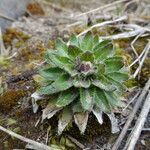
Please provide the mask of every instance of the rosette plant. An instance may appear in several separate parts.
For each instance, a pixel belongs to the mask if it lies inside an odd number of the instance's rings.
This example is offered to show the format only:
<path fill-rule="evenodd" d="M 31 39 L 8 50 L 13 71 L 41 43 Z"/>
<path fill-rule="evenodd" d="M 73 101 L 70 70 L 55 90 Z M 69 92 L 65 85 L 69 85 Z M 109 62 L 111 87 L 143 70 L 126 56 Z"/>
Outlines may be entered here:
<path fill-rule="evenodd" d="M 38 107 L 38 102 L 42 99 L 46 99 L 47 103 L 47 107 L 43 109 L 42 120 L 49 119 L 53 116 L 59 111 L 58 131 L 59 135 L 73 119 L 76 124 L 81 132 L 84 133 L 87 123 L 89 114 L 92 113 L 95 115 L 99 123 L 101 124 L 103 123 L 102 114 L 105 113 L 109 116 L 110 120 L 112 116 L 111 114 L 114 109 L 121 106 L 121 97 L 122 93 L 126 88 L 124 83 L 128 78 L 128 72 L 124 64 L 124 61 L 122 57 L 116 55 L 115 49 L 112 41 L 108 40 L 100 40 L 98 36 L 93 36 L 92 32 L 88 32 L 84 37 L 78 37 L 73 35 L 67 43 L 66 43 L 61 40 L 57 40 L 55 50 L 47 50 L 45 57 L 47 64 L 45 68 L 39 71 L 40 76 L 43 78 L 41 87 L 34 93 L 32 95 L 33 99 L 34 109 L 36 111 Z M 49 98 L 54 94 L 53 98 Z M 113 124 L 115 120 L 112 120 Z"/>

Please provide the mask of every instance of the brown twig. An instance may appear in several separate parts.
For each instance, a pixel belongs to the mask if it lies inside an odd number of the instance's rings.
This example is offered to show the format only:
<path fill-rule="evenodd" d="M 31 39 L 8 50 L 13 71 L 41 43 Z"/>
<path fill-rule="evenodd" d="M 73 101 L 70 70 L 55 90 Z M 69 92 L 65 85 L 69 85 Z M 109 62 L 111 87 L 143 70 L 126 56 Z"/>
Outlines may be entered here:
<path fill-rule="evenodd" d="M 103 6 L 97 8 L 83 13 L 76 16 L 77 17 L 82 16 L 93 13 L 97 11 L 99 11 L 103 9 L 107 9 L 106 8 L 114 6 L 127 1 L 129 0 L 117 0 L 119 1 L 115 1 L 112 3 L 107 4 Z"/>
<path fill-rule="evenodd" d="M 69 135 L 66 135 L 72 142 L 76 144 L 79 148 L 84 149 L 86 147 L 74 138 Z"/>
<path fill-rule="evenodd" d="M 54 149 L 44 144 L 40 143 L 37 142 L 27 138 L 15 133 L 12 131 L 5 128 L 1 126 L 0 125 L 0 130 L 12 136 L 13 137 L 14 137 L 22 141 L 30 144 L 33 145 L 38 148 L 44 150 L 54 150 Z"/>
<path fill-rule="evenodd" d="M 129 137 L 124 148 L 124 150 L 134 150 L 136 143 L 138 140 L 140 135 L 145 122 L 149 112 L 150 108 L 150 90 L 149 92 L 144 103 L 143 107 L 139 116 L 137 120 L 134 128 L 129 136 Z"/>
<path fill-rule="evenodd" d="M 119 39 L 128 38 L 133 37 L 139 35 L 142 37 L 146 35 L 143 34 L 146 32 L 148 32 L 148 36 L 150 32 L 150 29 L 146 28 L 147 27 L 142 27 L 138 25 L 134 24 L 125 24 L 121 25 L 123 24 L 119 24 L 116 26 L 121 27 L 126 29 L 130 29 L 130 31 L 125 32 L 114 35 L 106 36 L 101 36 L 101 39 L 112 39 L 110 40 Z M 141 34 L 143 35 L 140 35 Z"/>
<path fill-rule="evenodd" d="M 82 32 L 77 36 L 79 36 L 83 35 L 89 31 L 91 31 L 93 28 L 100 27 L 111 24 L 123 21 L 128 19 L 128 17 L 127 16 L 123 16 L 114 20 L 111 20 L 100 23 L 96 24 L 92 26 L 86 30 Z"/>
<path fill-rule="evenodd" d="M 126 134 L 131 123 L 134 117 L 142 102 L 142 101 L 146 94 L 149 89 L 150 85 L 150 79 L 149 79 L 144 88 L 142 91 L 142 92 L 138 98 L 136 103 L 134 107 L 132 112 L 130 114 L 127 121 L 126 122 L 120 134 L 112 148 L 112 150 L 117 150 L 119 147 L 123 139 Z"/>
<path fill-rule="evenodd" d="M 16 20 L 7 16 L 0 13 L 0 18 L 2 18 L 9 21 L 13 22 L 16 21 Z"/>

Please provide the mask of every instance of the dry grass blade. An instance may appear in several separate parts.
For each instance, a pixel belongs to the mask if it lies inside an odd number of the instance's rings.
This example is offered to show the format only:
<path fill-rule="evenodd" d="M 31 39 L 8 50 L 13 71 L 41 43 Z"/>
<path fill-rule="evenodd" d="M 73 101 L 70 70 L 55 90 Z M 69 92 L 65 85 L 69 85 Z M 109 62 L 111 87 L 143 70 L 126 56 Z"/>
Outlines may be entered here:
<path fill-rule="evenodd" d="M 137 58 L 139 57 L 139 56 L 134 46 L 135 43 L 138 39 L 144 32 L 145 31 L 142 32 L 134 38 L 134 39 L 131 43 L 131 47 Z M 140 66 L 140 59 L 138 61 Z"/>
<path fill-rule="evenodd" d="M 144 88 L 142 91 L 142 92 L 138 98 L 136 103 L 134 107 L 132 112 L 130 114 L 127 121 L 126 122 L 120 134 L 112 148 L 112 150 L 117 150 L 119 147 L 122 141 L 128 130 L 128 128 L 129 128 L 132 121 L 135 115 L 141 104 L 143 100 L 143 99 L 147 93 L 148 89 L 149 91 L 150 83 L 150 79 L 149 79 Z"/>
<path fill-rule="evenodd" d="M 1 26 L 0 29 L 0 55 L 3 55 L 1 56 L 5 55 L 6 51 L 3 40 L 2 35 Z"/>
<path fill-rule="evenodd" d="M 139 66 L 136 70 L 133 76 L 135 78 L 137 76 L 141 69 L 146 58 L 149 52 L 150 48 L 150 40 L 144 49 L 145 53 L 141 61 L 140 62 Z"/>
<path fill-rule="evenodd" d="M 116 1 L 112 3 L 107 4 L 103 6 L 97 8 L 83 13 L 76 16 L 77 17 L 83 16 L 88 14 L 93 13 L 97 11 L 99 11 L 103 9 L 107 9 L 106 8 L 114 6 L 127 1 L 129 0 L 119 0 L 117 1 Z"/>
<path fill-rule="evenodd" d="M 141 92 L 141 91 L 142 90 L 138 91 L 135 95 L 129 102 L 122 111 L 123 112 L 128 108 L 130 104 L 134 102 L 135 98 L 136 100 L 137 98 Z"/>
<path fill-rule="evenodd" d="M 142 27 L 138 25 L 134 24 L 122 24 L 124 25 L 120 24 L 116 26 L 121 27 L 126 29 L 130 29 L 132 31 L 129 31 L 117 34 L 116 35 L 104 36 L 100 37 L 103 39 L 112 39 L 110 40 L 121 39 L 128 38 L 136 36 L 145 36 L 144 33 L 147 32 L 148 32 L 148 36 L 150 31 L 148 28 Z M 136 38 L 135 39 L 136 41 Z"/>
<path fill-rule="evenodd" d="M 0 18 L 2 18 L 9 21 L 13 22 L 16 21 L 15 19 L 8 17 L 0 13 Z"/>
<path fill-rule="evenodd" d="M 22 136 L 13 132 L 12 131 L 5 128 L 1 126 L 0 125 L 0 130 L 12 136 L 13 137 L 14 137 L 22 141 L 35 146 L 36 147 L 40 148 L 38 149 L 47 150 L 54 150 L 54 149 L 48 146 L 41 143 L 39 143 L 37 142 Z"/>
<path fill-rule="evenodd" d="M 89 31 L 91 31 L 93 28 L 105 26 L 106 25 L 115 23 L 123 21 L 128 19 L 128 17 L 127 16 L 123 16 L 114 20 L 111 20 L 100 23 L 96 24 L 92 26 L 86 30 L 82 32 L 78 35 L 78 37 L 82 35 L 83 35 Z"/>
<path fill-rule="evenodd" d="M 79 148 L 84 149 L 86 147 L 74 138 L 68 135 L 66 135 L 72 142 L 76 144 Z"/>
<path fill-rule="evenodd" d="M 136 122 L 135 126 L 130 135 L 127 142 L 126 143 L 125 148 L 124 146 L 124 150 L 134 150 L 136 143 L 138 140 L 140 135 L 145 122 L 149 112 L 150 108 L 150 90 L 147 96 L 144 104 L 140 114 Z"/>

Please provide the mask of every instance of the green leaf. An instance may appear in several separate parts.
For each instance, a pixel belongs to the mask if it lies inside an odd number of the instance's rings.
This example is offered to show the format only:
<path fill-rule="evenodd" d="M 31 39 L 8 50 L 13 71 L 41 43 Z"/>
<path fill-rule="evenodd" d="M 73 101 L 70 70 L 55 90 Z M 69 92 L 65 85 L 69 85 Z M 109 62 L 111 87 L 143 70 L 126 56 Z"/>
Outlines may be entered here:
<path fill-rule="evenodd" d="M 88 89 L 80 88 L 80 100 L 82 107 L 86 110 L 91 110 L 93 105 L 93 94 L 92 89 Z"/>
<path fill-rule="evenodd" d="M 99 37 L 100 36 L 96 35 L 93 40 L 93 48 L 99 44 Z"/>
<path fill-rule="evenodd" d="M 91 62 L 94 62 L 94 57 L 93 53 L 89 52 L 91 51 L 87 51 L 81 55 L 80 59 L 83 61 L 89 62 L 87 61 Z"/>
<path fill-rule="evenodd" d="M 60 135 L 69 123 L 71 121 L 72 117 L 72 112 L 70 107 L 65 107 L 62 112 L 58 122 L 58 134 Z"/>
<path fill-rule="evenodd" d="M 56 42 L 56 49 L 61 56 L 67 57 L 68 55 L 67 54 L 68 48 L 65 42 L 64 42 L 60 39 L 59 38 Z"/>
<path fill-rule="evenodd" d="M 78 94 L 77 93 L 79 92 L 68 90 L 66 91 L 61 92 L 57 100 L 56 104 L 58 107 L 62 107 L 68 105 L 77 98 Z"/>
<path fill-rule="evenodd" d="M 79 41 L 78 38 L 74 35 L 72 35 L 69 41 L 70 46 L 71 45 L 75 45 L 73 46 L 79 47 L 80 43 L 79 45 Z"/>
<path fill-rule="evenodd" d="M 122 82 L 127 80 L 128 78 L 128 74 L 127 73 L 119 72 L 113 72 L 111 73 L 107 73 L 107 76 L 115 80 L 115 81 Z"/>
<path fill-rule="evenodd" d="M 119 92 L 125 91 L 126 87 L 125 85 L 115 80 L 109 76 L 105 75 L 106 78 L 115 86 L 118 91 L 121 91 Z"/>
<path fill-rule="evenodd" d="M 46 78 L 48 81 L 51 80 L 56 80 L 63 72 L 63 70 L 57 67 L 50 67 L 52 68 L 48 68 L 40 70 L 39 73 L 42 77 Z"/>
<path fill-rule="evenodd" d="M 106 70 L 106 73 L 118 71 L 124 66 L 123 59 L 124 58 L 120 57 L 116 56 L 117 57 L 111 57 L 105 60 L 106 68 L 105 72 Z"/>
<path fill-rule="evenodd" d="M 100 41 L 97 45 L 94 45 L 93 51 L 97 51 L 102 49 L 106 47 L 108 45 L 112 43 L 110 40 L 102 40 L 104 41 Z"/>
<path fill-rule="evenodd" d="M 55 63 L 53 63 L 50 57 L 51 55 L 51 53 L 55 53 L 54 50 L 50 50 L 50 49 L 46 51 L 44 57 L 45 57 L 45 61 L 53 67 L 56 67 Z"/>
<path fill-rule="evenodd" d="M 72 108 L 73 113 L 84 112 L 84 110 L 81 105 L 79 98 L 76 102 L 77 103 L 73 103 Z"/>
<path fill-rule="evenodd" d="M 108 92 L 104 91 L 105 95 L 107 98 L 112 107 L 121 106 L 121 102 L 119 98 L 119 96 L 117 96 L 113 93 L 115 92 Z"/>
<path fill-rule="evenodd" d="M 104 40 L 106 41 L 103 41 L 94 48 L 94 55 L 96 60 L 98 61 L 102 61 L 109 57 L 110 56 L 111 56 L 114 51 L 113 48 L 113 44 L 108 40 Z"/>
<path fill-rule="evenodd" d="M 72 80 L 70 79 L 69 75 L 63 74 L 65 75 L 60 76 L 57 80 L 50 85 L 43 87 L 42 87 L 37 91 L 40 95 L 41 94 L 45 95 L 52 94 L 62 91 L 66 90 L 73 86 Z"/>
<path fill-rule="evenodd" d="M 106 83 L 105 81 L 101 79 L 100 81 L 100 79 L 96 79 L 92 81 L 92 84 L 99 88 L 104 90 L 107 91 L 114 91 L 116 88 L 111 84 L 109 82 L 109 85 L 107 81 Z"/>
<path fill-rule="evenodd" d="M 68 50 L 68 55 L 72 58 L 74 59 L 75 58 L 81 54 L 82 52 L 79 48 L 73 45 L 69 45 Z"/>
<path fill-rule="evenodd" d="M 83 79 L 79 77 L 75 77 L 77 78 L 74 78 L 73 83 L 74 86 L 78 88 L 80 87 L 89 88 L 91 84 L 91 81 L 88 79 Z"/>
<path fill-rule="evenodd" d="M 87 50 L 91 51 L 93 47 L 93 37 L 91 32 L 87 32 L 83 38 L 81 44 L 81 48 L 83 51 L 87 51 Z"/>
<path fill-rule="evenodd" d="M 100 108 L 102 111 L 106 112 L 110 112 L 111 110 L 111 108 L 107 99 L 105 95 L 103 90 L 100 89 L 95 87 L 95 93 L 94 91 L 95 95 L 94 93 L 94 99 L 96 106 Z"/>
<path fill-rule="evenodd" d="M 61 68 L 62 69 L 63 69 L 70 74 L 71 74 L 75 73 L 72 71 L 74 70 L 73 67 L 74 66 L 72 62 L 69 58 L 65 57 L 62 57 L 53 52 L 48 51 L 48 54 L 47 52 L 49 62 L 50 62 L 57 67 Z"/>
<path fill-rule="evenodd" d="M 104 74 L 105 70 L 105 65 L 104 64 L 100 64 L 100 63 L 96 65 L 97 67 L 97 71 L 98 75 L 97 73 L 98 76 L 102 74 Z"/>

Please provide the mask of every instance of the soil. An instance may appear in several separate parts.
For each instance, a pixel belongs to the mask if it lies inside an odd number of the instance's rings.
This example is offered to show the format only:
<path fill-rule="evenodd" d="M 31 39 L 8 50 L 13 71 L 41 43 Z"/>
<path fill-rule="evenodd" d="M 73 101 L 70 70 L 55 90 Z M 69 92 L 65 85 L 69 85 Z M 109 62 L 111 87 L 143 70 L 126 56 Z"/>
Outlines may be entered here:
<path fill-rule="evenodd" d="M 31 139 L 45 143 L 47 136 L 48 129 L 51 128 L 57 124 L 57 119 L 53 118 L 49 121 L 45 121 L 43 124 L 39 123 L 36 127 L 35 125 L 41 116 L 41 111 L 38 111 L 38 113 L 34 114 L 32 109 L 31 94 L 34 92 L 38 85 L 35 81 L 35 76 L 38 72 L 38 70 L 43 64 L 43 58 L 45 50 L 54 48 L 56 38 L 62 38 L 66 42 L 71 34 L 78 34 L 88 27 L 84 25 L 80 26 L 66 27 L 75 21 L 75 19 L 67 17 L 69 12 L 78 14 L 84 11 L 84 12 L 97 7 L 98 4 L 100 6 L 112 1 L 100 1 L 94 0 L 90 1 L 78 0 L 76 2 L 72 1 L 63 0 L 61 1 L 52 3 L 58 7 L 41 5 L 37 3 L 30 3 L 27 8 L 29 12 L 16 21 L 12 23 L 11 27 L 7 29 L 3 36 L 5 47 L 9 49 L 9 56 L 11 56 L 15 53 L 17 54 L 2 64 L 0 62 L 0 76 L 2 79 L 2 84 L 4 88 L 4 92 L 0 97 L 0 124 L 9 129 Z M 56 129 L 50 129 L 49 139 L 49 143 L 65 147 L 65 149 L 79 149 L 66 137 L 66 133 L 72 136 L 91 150 L 102 149 L 110 150 L 117 137 L 117 134 L 110 134 L 110 123 L 107 117 L 104 115 L 104 123 L 101 127 L 91 114 L 89 121 L 89 124 L 85 133 L 85 135 L 80 135 L 76 126 L 73 124 L 69 131 L 64 132 L 60 137 L 56 136 Z M 25 149 L 26 144 L 18 140 L 11 137 L 4 133 L 0 132 L 0 150 Z M 130 44 L 133 38 L 128 39 L 118 40 L 113 42 L 118 46 L 118 53 L 125 56 L 128 63 L 132 62 L 135 58 L 132 50 Z M 131 86 L 135 85 L 142 88 L 150 76 L 149 66 L 150 68 L 150 61 L 148 57 L 141 72 L 141 78 L 126 83 Z M 136 146 L 136 150 L 148 150 L 150 143 L 150 133 L 143 131 L 139 140 Z M 105 27 L 101 29 L 92 31 L 96 34 L 100 35 L 107 35 L 122 32 L 111 28 L 112 27 Z M 139 55 L 142 52 L 149 37 L 139 38 L 136 45 Z M 149 114 L 145 127 L 150 129 L 150 114 Z M 127 101 L 134 95 L 126 93 Z M 10 119 L 16 120 L 14 124 L 9 124 Z M 127 115 L 121 117 L 119 113 L 119 118 L 127 119 Z M 88 22 L 89 27 L 93 22 L 90 15 L 92 22 Z M 132 72 L 136 69 L 137 65 L 130 71 Z M 135 8 L 131 8 L 133 13 Z M 121 149 L 124 144 L 122 144 Z"/>

